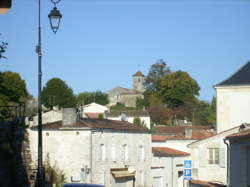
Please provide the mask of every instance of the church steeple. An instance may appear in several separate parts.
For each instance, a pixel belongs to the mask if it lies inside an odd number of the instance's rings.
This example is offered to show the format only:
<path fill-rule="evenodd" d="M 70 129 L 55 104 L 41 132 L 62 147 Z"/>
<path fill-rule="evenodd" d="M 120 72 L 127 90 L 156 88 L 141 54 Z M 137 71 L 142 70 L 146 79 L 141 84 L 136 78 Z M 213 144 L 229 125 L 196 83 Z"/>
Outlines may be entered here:
<path fill-rule="evenodd" d="M 144 92 L 145 90 L 145 85 L 144 87 L 145 80 L 145 76 L 139 71 L 137 71 L 133 76 L 133 89 L 138 91 L 140 92 Z"/>

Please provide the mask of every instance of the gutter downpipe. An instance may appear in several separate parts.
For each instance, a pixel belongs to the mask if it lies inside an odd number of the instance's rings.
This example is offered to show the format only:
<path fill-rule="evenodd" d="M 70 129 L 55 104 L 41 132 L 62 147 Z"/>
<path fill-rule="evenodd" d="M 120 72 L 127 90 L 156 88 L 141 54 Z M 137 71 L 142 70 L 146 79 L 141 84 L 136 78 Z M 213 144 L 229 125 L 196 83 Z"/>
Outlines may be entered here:
<path fill-rule="evenodd" d="M 230 187 L 230 161 L 229 163 L 230 159 L 230 147 L 228 142 L 225 142 L 228 140 L 224 138 L 223 141 L 225 145 L 226 143 L 227 149 L 227 187 Z"/>
<path fill-rule="evenodd" d="M 171 157 L 171 164 L 172 170 L 171 168 L 172 172 L 171 170 L 172 180 L 172 187 L 173 187 L 174 183 L 173 177 L 174 179 L 174 175 L 173 172 L 174 174 L 173 167 L 173 159 L 174 159 L 172 155 Z"/>

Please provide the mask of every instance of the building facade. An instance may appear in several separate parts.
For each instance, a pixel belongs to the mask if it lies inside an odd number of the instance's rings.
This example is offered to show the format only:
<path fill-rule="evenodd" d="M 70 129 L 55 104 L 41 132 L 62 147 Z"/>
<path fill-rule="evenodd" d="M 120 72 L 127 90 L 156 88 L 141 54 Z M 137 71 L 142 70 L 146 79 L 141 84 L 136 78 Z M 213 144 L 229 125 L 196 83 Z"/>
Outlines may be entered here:
<path fill-rule="evenodd" d="M 68 182 L 81 182 L 99 184 L 103 184 L 107 187 L 115 187 L 119 186 L 124 187 L 136 186 L 141 187 L 152 187 L 151 174 L 151 152 L 152 148 L 151 143 L 151 132 L 145 128 L 134 125 L 124 121 L 119 121 L 100 119 L 82 118 L 80 121 L 64 124 L 64 122 L 60 121 L 43 125 L 43 156 L 44 160 L 48 157 L 52 165 L 56 165 L 59 169 L 63 171 Z M 30 137 L 30 144 L 32 156 L 32 160 L 36 162 L 37 154 L 37 128 L 33 127 L 28 130 Z"/>

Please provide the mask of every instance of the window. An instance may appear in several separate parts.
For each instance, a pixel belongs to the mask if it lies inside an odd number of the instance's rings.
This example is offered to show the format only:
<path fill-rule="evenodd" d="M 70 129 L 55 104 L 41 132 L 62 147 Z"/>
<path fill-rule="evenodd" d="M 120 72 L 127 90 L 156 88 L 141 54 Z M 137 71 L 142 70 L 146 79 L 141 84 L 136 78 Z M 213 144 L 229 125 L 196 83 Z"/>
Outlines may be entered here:
<path fill-rule="evenodd" d="M 146 184 L 146 175 L 145 171 L 140 171 L 140 184 L 141 186 L 145 186 Z"/>
<path fill-rule="evenodd" d="M 105 161 L 106 157 L 105 146 L 106 145 L 102 144 L 100 146 L 100 151 L 101 153 L 100 157 L 101 159 L 99 160 L 104 161 Z"/>
<path fill-rule="evenodd" d="M 209 153 L 209 158 L 208 163 L 211 164 L 219 164 L 219 148 L 210 148 L 208 149 Z"/>
<path fill-rule="evenodd" d="M 144 161 L 145 159 L 145 151 L 144 146 L 140 145 L 139 147 L 138 154 L 138 160 L 140 161 Z"/>
<path fill-rule="evenodd" d="M 128 161 L 129 159 L 128 149 L 128 145 L 126 144 L 124 144 L 123 147 L 123 159 L 124 161 Z"/>
<path fill-rule="evenodd" d="M 111 146 L 111 157 L 112 161 L 116 161 L 116 145 L 113 143 Z"/>

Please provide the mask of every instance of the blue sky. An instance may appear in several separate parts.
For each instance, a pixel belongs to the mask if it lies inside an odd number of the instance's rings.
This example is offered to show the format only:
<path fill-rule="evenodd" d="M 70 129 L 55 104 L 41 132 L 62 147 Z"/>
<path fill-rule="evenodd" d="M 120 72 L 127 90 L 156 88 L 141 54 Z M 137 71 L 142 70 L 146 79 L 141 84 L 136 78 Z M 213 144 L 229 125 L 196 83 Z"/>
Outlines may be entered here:
<path fill-rule="evenodd" d="M 43 72 L 43 85 L 48 80 L 54 77 L 58 77 L 66 81 L 76 94 L 83 91 L 91 91 L 100 90 L 105 92 L 116 86 L 131 88 L 132 84 L 131 76 L 139 69 L 146 75 L 151 65 L 159 59 L 164 59 L 173 70 L 180 70 L 187 71 L 201 86 L 200 99 L 210 101 L 215 92 L 212 86 L 227 78 L 250 59 L 250 1 L 246 0 L 61 0 L 58 6 L 63 16 L 59 31 L 56 35 L 51 31 L 47 15 L 53 7 L 50 0 L 42 0 L 42 46 L 43 56 L 42 60 Z M 37 57 L 35 51 L 37 43 L 37 28 L 38 0 L 13 1 L 12 9 L 5 15 L 0 15 L 0 39 L 9 43 L 6 55 L 9 60 L 1 60 L 0 71 L 8 70 L 18 72 L 26 81 L 29 92 L 37 97 Z"/>

